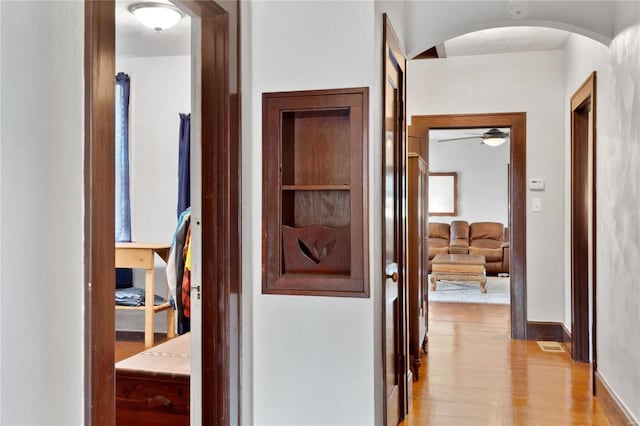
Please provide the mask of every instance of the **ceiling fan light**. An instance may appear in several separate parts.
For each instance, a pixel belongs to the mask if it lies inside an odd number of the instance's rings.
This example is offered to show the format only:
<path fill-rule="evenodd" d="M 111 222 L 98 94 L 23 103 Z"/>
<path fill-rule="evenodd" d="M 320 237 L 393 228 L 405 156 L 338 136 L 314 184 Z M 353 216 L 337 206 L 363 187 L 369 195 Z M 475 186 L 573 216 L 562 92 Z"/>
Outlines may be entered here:
<path fill-rule="evenodd" d="M 135 3 L 128 7 L 129 11 L 144 25 L 159 32 L 159 31 L 170 28 L 177 24 L 184 15 L 181 11 L 172 5 L 161 3 Z"/>
<path fill-rule="evenodd" d="M 489 146 L 496 147 L 502 144 L 506 141 L 507 133 L 503 132 L 496 128 L 492 128 L 483 135 L 483 142 Z"/>
<path fill-rule="evenodd" d="M 506 141 L 506 138 L 502 137 L 487 137 L 483 139 L 483 142 L 487 145 L 492 147 L 496 147 L 502 144 Z"/>

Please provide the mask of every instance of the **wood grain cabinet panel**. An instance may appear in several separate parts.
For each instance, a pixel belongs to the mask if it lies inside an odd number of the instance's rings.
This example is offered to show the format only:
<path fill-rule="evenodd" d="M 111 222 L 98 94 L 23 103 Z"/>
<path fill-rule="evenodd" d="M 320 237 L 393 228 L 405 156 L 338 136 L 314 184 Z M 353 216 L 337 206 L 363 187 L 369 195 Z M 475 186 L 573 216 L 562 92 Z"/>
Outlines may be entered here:
<path fill-rule="evenodd" d="M 412 372 L 414 380 L 418 380 L 421 361 L 421 350 L 426 352 L 427 348 L 428 288 L 428 225 L 427 221 L 428 213 L 428 171 L 427 164 L 418 152 L 420 151 L 416 149 L 408 154 L 407 181 L 408 207 L 407 219 L 408 223 L 407 254 L 408 262 L 407 269 L 409 318 L 408 323 L 410 368 Z M 409 149 L 414 148 L 410 142 L 414 142 L 410 139 Z"/>
<path fill-rule="evenodd" d="M 263 93 L 263 293 L 360 297 L 369 297 L 368 273 L 367 173 L 368 117 L 368 88 L 311 91 Z"/>

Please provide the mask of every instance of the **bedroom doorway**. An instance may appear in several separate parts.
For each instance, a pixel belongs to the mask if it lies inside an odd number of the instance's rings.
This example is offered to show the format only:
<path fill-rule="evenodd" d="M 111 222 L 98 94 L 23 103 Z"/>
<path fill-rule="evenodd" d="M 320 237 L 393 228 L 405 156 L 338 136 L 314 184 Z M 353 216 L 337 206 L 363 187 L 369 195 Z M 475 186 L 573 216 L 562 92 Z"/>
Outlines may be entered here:
<path fill-rule="evenodd" d="M 596 74 L 594 71 L 577 90 L 571 98 L 571 259 L 571 354 L 574 361 L 587 363 L 591 361 L 595 379 L 597 368 L 596 337 L 596 198 L 595 185 L 596 165 Z"/>
<path fill-rule="evenodd" d="M 526 260 L 525 256 L 526 236 L 526 113 L 494 113 L 490 114 L 423 115 L 412 115 L 411 125 L 408 132 L 410 137 L 426 138 L 431 130 L 442 129 L 504 128 L 509 128 L 511 142 L 509 156 L 510 167 L 508 188 L 510 204 L 508 216 L 508 225 L 510 236 L 510 298 L 511 338 L 522 340 L 526 339 L 527 326 L 526 313 Z"/>
<path fill-rule="evenodd" d="M 176 5 L 192 17 L 193 75 L 192 144 L 200 154 L 192 164 L 193 218 L 198 229 L 193 232 L 194 263 L 191 295 L 201 294 L 202 330 L 200 344 L 193 354 L 194 360 L 191 395 L 192 421 L 203 424 L 240 423 L 239 411 L 240 297 L 240 231 L 239 184 L 240 180 L 239 101 L 239 2 L 175 1 Z M 114 347 L 115 321 L 113 291 L 115 279 L 114 230 L 114 133 L 115 17 L 115 2 L 85 0 L 85 281 L 85 419 L 88 424 L 115 424 L 115 394 Z M 201 358 L 200 369 L 195 358 Z"/>

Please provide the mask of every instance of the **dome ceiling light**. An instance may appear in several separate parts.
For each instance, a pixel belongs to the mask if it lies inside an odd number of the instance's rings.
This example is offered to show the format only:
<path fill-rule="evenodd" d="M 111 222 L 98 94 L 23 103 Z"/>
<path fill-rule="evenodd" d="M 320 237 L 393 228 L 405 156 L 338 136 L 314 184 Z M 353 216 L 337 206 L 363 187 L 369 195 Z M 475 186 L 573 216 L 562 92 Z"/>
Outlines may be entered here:
<path fill-rule="evenodd" d="M 491 129 L 483 134 L 483 142 L 487 145 L 494 147 L 502 144 L 506 141 L 507 133 L 501 131 L 495 128 Z"/>
<path fill-rule="evenodd" d="M 172 5 L 163 3 L 136 3 L 129 6 L 128 9 L 142 24 L 158 32 L 172 27 L 177 24 L 184 15 L 179 9 Z"/>

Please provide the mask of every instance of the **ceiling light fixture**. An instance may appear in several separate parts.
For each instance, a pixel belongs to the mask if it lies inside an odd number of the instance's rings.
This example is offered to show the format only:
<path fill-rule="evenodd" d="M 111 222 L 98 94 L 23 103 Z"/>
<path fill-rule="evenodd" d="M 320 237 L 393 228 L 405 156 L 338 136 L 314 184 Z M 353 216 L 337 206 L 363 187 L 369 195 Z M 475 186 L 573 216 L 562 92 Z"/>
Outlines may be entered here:
<path fill-rule="evenodd" d="M 501 131 L 496 128 L 493 128 L 483 134 L 483 141 L 486 145 L 494 147 L 498 146 L 502 144 L 506 141 L 507 134 Z"/>
<path fill-rule="evenodd" d="M 184 15 L 181 11 L 172 5 L 163 3 L 137 3 L 129 6 L 128 9 L 142 24 L 158 32 L 176 25 Z"/>

